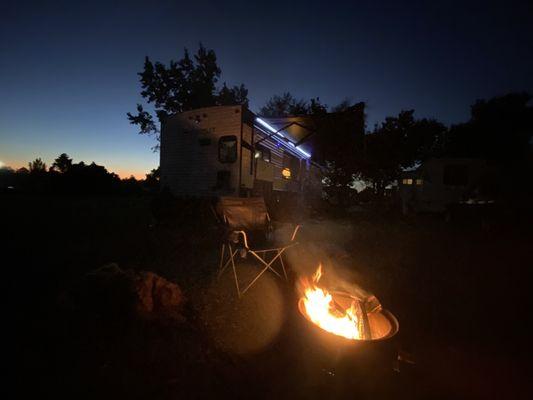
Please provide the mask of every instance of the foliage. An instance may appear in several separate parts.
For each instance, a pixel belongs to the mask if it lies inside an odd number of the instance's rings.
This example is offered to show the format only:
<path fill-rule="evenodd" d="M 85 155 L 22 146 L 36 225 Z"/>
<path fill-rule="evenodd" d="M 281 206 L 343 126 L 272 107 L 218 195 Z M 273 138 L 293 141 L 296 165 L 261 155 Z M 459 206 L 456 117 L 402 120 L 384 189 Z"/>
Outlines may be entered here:
<path fill-rule="evenodd" d="M 281 95 L 276 95 L 272 96 L 260 110 L 259 115 L 266 117 L 279 117 L 299 115 L 309 114 L 308 102 L 302 99 L 296 99 L 290 92 L 286 92 Z"/>
<path fill-rule="evenodd" d="M 0 168 L 0 191 L 25 193 L 78 194 L 137 194 L 158 189 L 158 169 L 151 172 L 145 181 L 136 180 L 133 176 L 122 180 L 115 174 L 110 172 L 104 167 L 93 162 L 87 165 L 83 162 L 73 163 L 72 159 L 64 152 L 56 160 L 47 172 L 45 163 L 39 158 L 29 164 L 30 169 L 22 168 L 15 171 L 8 167 Z"/>
<path fill-rule="evenodd" d="M 30 173 L 35 174 L 41 174 L 46 172 L 47 168 L 46 164 L 43 162 L 41 158 L 38 158 L 33 161 L 28 163 L 29 171 Z"/>
<path fill-rule="evenodd" d="M 141 94 L 148 104 L 152 104 L 159 122 L 164 121 L 166 117 L 172 114 L 203 107 L 222 105 L 248 104 L 248 91 L 244 85 L 229 87 L 224 83 L 221 88 L 217 90 L 217 84 L 222 72 L 218 65 L 215 51 L 206 49 L 201 43 L 197 52 L 192 59 L 186 48 L 183 56 L 178 62 L 171 60 L 168 66 L 160 62 L 153 62 L 147 57 L 145 58 L 144 69 L 139 75 L 142 89 Z M 154 134 L 159 141 L 159 131 L 153 115 L 144 109 L 143 105 L 137 103 L 137 110 L 135 114 L 127 113 L 130 123 L 139 127 L 141 134 Z"/>
<path fill-rule="evenodd" d="M 514 201 L 524 195 L 529 196 L 533 193 L 533 155 L 532 150 L 533 126 L 533 112 L 532 95 L 524 93 L 512 93 L 487 100 L 479 100 L 471 106 L 471 116 L 468 122 L 451 127 L 445 142 L 446 155 L 453 157 L 468 157 L 486 160 L 493 167 L 505 178 L 498 181 L 500 195 Z"/>
<path fill-rule="evenodd" d="M 446 140 L 446 153 L 451 156 L 482 158 L 499 164 L 506 163 L 513 163 L 527 158 L 530 153 L 530 143 L 533 133 L 533 107 L 530 103 L 532 96 L 527 93 L 511 93 L 506 95 L 487 100 L 479 100 L 471 106 L 471 117 L 469 121 L 463 124 L 452 126 Z"/>
<path fill-rule="evenodd" d="M 58 158 L 56 158 L 51 168 L 52 171 L 56 171 L 56 170 L 62 173 L 66 173 L 72 166 L 72 160 L 66 153 L 62 153 Z"/>
<path fill-rule="evenodd" d="M 159 188 L 160 178 L 160 167 L 155 168 L 157 169 L 152 169 L 150 173 L 146 174 L 145 183 L 146 187 L 150 188 L 151 189 L 157 189 Z"/>
<path fill-rule="evenodd" d="M 414 115 L 414 110 L 407 110 L 399 113 L 397 117 L 387 117 L 384 122 L 371 133 L 366 135 L 364 139 L 364 146 L 357 155 L 359 178 L 371 184 L 378 195 L 382 193 L 387 185 L 398 179 L 403 169 L 410 168 L 432 156 L 437 152 L 446 128 L 443 124 L 435 120 L 427 119 L 415 120 Z"/>
<path fill-rule="evenodd" d="M 330 198 L 336 198 L 340 204 L 346 205 L 351 195 L 353 181 L 358 171 L 358 164 L 355 156 L 361 148 L 365 130 L 365 103 L 359 103 L 348 107 L 338 108 L 339 111 L 317 116 L 317 132 L 315 140 L 315 147 L 321 154 L 317 155 L 318 160 L 326 165 L 325 176 L 325 190 Z"/>
<path fill-rule="evenodd" d="M 310 99 L 309 101 L 302 99 L 296 99 L 290 92 L 286 92 L 280 95 L 276 95 L 272 96 L 260 110 L 259 115 L 266 117 L 281 117 L 303 115 L 318 115 L 327 113 L 327 106 L 321 103 L 318 97 Z"/>

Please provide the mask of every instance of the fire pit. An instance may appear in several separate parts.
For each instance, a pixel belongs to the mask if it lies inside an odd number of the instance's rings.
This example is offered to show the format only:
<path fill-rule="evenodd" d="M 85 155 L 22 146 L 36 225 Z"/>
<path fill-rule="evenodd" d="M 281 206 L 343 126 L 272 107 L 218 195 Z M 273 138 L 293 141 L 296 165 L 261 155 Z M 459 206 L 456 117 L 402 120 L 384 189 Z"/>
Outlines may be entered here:
<path fill-rule="evenodd" d="M 341 284 L 337 281 L 321 282 L 323 268 L 319 267 L 313 276 L 301 279 L 299 283 L 297 320 L 300 328 L 300 342 L 308 381 L 313 382 L 332 397 L 345 397 L 349 393 L 349 398 L 366 397 L 365 394 L 374 393 L 374 388 L 379 387 L 394 374 L 393 369 L 397 356 L 397 344 L 392 339 L 399 331 L 399 321 L 389 312 L 382 308 L 376 297 L 362 290 L 346 290 L 347 285 Z"/>

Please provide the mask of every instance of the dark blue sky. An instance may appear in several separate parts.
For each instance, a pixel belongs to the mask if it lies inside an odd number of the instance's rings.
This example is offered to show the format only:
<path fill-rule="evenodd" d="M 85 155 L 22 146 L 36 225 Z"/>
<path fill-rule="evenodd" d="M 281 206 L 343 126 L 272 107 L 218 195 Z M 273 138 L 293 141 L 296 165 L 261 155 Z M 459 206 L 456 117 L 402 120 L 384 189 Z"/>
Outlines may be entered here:
<path fill-rule="evenodd" d="M 467 120 L 472 101 L 516 90 L 533 90 L 533 5 L 502 0 L 497 6 L 482 2 L 433 1 L 408 3 L 375 1 L 231 2 L 198 0 L 189 2 L 169 1 L 42 2 L 2 1 L 0 11 L 0 162 L 18 167 L 39 156 L 49 163 L 61 152 L 66 152 L 77 161 L 95 161 L 122 175 L 133 173 L 139 176 L 158 165 L 158 155 L 149 151 L 154 141 L 136 134 L 137 130 L 128 124 L 125 114 L 140 101 L 137 72 L 141 71 L 144 55 L 163 61 L 180 58 L 184 47 L 195 50 L 199 41 L 216 51 L 223 73 L 222 80 L 230 84 L 244 83 L 248 87 L 252 110 L 256 110 L 273 94 L 289 91 L 298 97 L 318 97 L 331 106 L 347 97 L 355 101 L 367 101 L 368 126 L 403 109 L 414 108 L 418 117 L 434 117 L 448 124 Z"/>

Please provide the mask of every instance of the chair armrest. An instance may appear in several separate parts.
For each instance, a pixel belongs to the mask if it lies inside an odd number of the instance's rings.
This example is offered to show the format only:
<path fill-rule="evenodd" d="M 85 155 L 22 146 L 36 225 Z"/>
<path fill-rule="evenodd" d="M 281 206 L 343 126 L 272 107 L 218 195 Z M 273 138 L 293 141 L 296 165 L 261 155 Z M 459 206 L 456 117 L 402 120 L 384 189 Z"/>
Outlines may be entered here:
<path fill-rule="evenodd" d="M 233 231 L 238 235 L 242 235 L 245 248 L 249 250 L 247 239 L 247 236 L 245 232 L 245 231 L 240 230 L 242 231 Z"/>
<path fill-rule="evenodd" d="M 291 242 L 294 241 L 301 227 L 300 223 L 299 225 L 298 223 L 295 227 L 295 228 L 291 237 Z"/>

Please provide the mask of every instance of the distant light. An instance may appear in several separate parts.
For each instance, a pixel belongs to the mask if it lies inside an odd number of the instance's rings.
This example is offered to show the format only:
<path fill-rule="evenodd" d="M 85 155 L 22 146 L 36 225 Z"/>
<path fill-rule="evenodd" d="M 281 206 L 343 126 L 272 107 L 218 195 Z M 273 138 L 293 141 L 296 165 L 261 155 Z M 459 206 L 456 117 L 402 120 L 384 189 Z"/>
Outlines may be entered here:
<path fill-rule="evenodd" d="M 1 161 L 0 162 L 0 168 L 2 168 L 5 164 Z"/>

